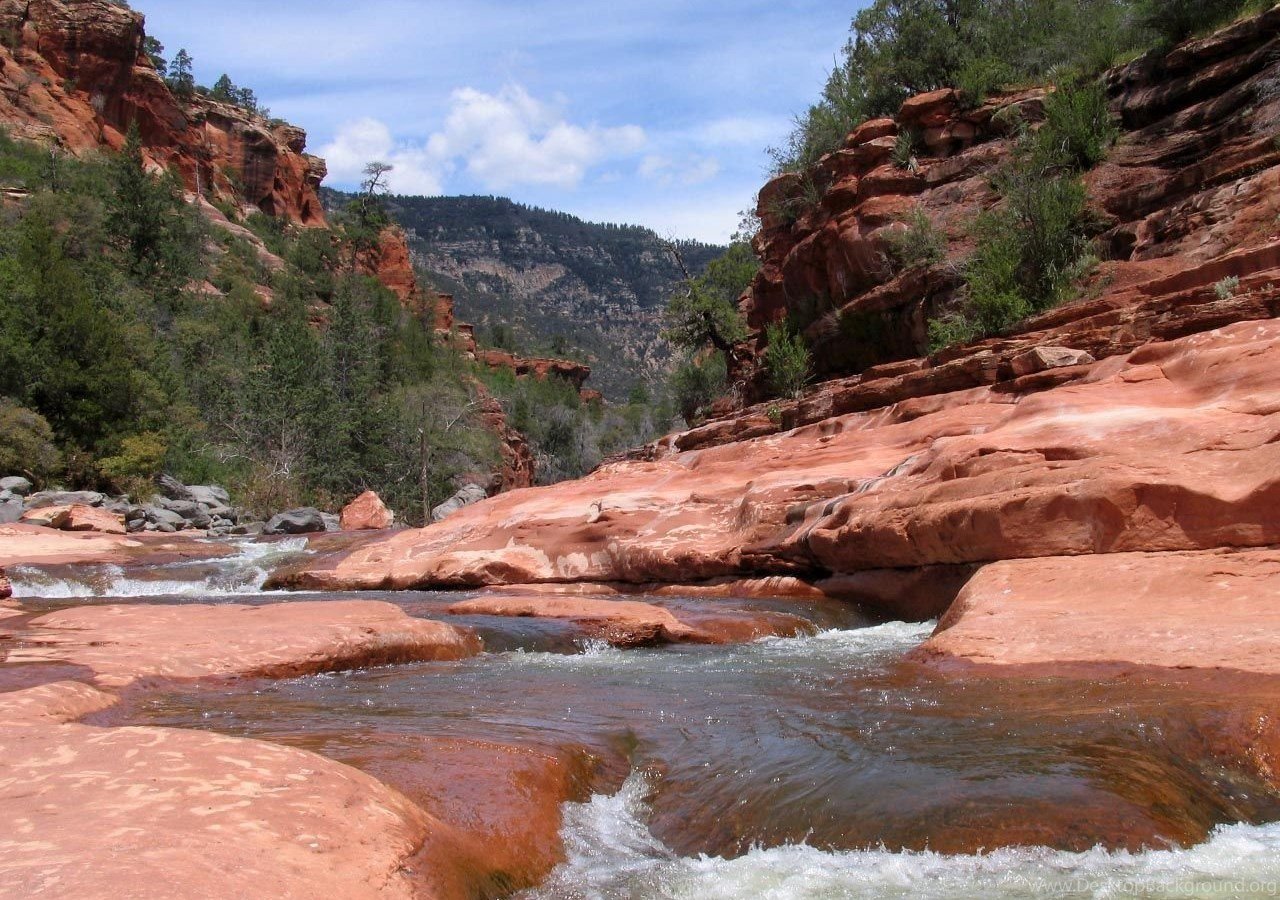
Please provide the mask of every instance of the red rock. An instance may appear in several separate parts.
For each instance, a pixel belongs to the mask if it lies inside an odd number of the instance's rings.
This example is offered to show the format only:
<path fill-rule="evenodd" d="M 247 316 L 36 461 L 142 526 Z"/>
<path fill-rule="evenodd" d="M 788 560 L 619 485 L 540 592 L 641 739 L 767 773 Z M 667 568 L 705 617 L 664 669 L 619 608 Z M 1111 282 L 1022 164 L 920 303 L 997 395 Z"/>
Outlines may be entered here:
<path fill-rule="evenodd" d="M 275 127 L 235 107 L 197 96 L 181 102 L 175 98 L 141 50 L 144 35 L 142 14 L 107 0 L 9 2 L 0 4 L 0 30 L 12 37 L 0 51 L 0 113 L 13 136 L 57 143 L 78 155 L 122 146 L 130 124 L 137 122 L 148 158 L 154 165 L 176 171 L 190 190 L 238 204 L 243 200 L 268 213 L 305 225 L 323 225 L 324 215 L 317 191 L 325 172 L 324 162 L 305 154 L 305 133 L 291 126 Z"/>
<path fill-rule="evenodd" d="M 1280 550 L 1261 550 L 1110 554 L 1006 561 L 986 566 L 966 586 L 922 652 L 933 659 L 958 659 L 990 666 L 1013 666 L 1052 663 L 1059 672 L 1083 664 L 1098 672 L 1107 665 L 1122 667 L 1148 666 L 1176 669 L 1224 669 L 1266 675 L 1280 674 Z"/>
<path fill-rule="evenodd" d="M 898 121 L 920 128 L 932 128 L 944 125 L 952 118 L 958 109 L 959 97 L 955 90 L 948 88 L 913 96 L 904 101 L 898 115 Z"/>
<path fill-rule="evenodd" d="M 340 524 L 343 531 L 373 530 L 383 530 L 392 527 L 394 520 L 394 514 L 388 510 L 376 492 L 366 491 L 345 507 L 341 512 Z"/>
<path fill-rule="evenodd" d="M 591 369 L 587 365 L 571 361 L 545 358 L 522 358 L 506 350 L 478 350 L 475 355 L 478 361 L 492 369 L 508 369 L 521 378 L 531 377 L 540 380 L 553 376 L 560 377 L 572 384 L 576 390 L 582 390 L 584 384 L 590 375 Z"/>
<path fill-rule="evenodd" d="M 561 836 L 563 803 L 586 801 L 587 789 L 599 759 L 578 747 L 542 747 L 439 736 L 407 735 L 371 732 L 352 742 L 345 736 L 327 745 L 339 760 L 373 776 L 404 794 L 436 820 L 448 824 L 448 829 L 432 829 L 413 866 L 442 897 L 494 897 L 537 886 L 565 856 Z"/>
<path fill-rule="evenodd" d="M 10 582 L 5 573 L 3 568 L 0 568 L 0 600 L 8 600 L 12 595 L 12 587 Z"/>
<path fill-rule="evenodd" d="M 1052 369 L 1076 366 L 1088 366 L 1096 361 L 1093 356 L 1086 352 L 1062 347 L 1036 347 L 1012 358 L 1011 363 L 1014 373 L 1019 376 L 1027 375 Z"/>
<path fill-rule="evenodd" d="M 974 243 L 969 225 L 998 199 L 988 186 L 989 175 L 1011 157 L 1015 120 L 1034 123 L 1043 118 L 1044 89 L 996 96 L 977 109 L 962 110 L 953 91 L 937 91 L 907 99 L 897 120 L 868 123 L 809 175 L 824 190 L 816 205 L 806 199 L 800 174 L 771 182 L 762 193 L 762 207 L 788 205 L 787 218 L 767 217 L 755 245 L 764 265 L 743 306 L 750 326 L 758 331 L 731 358 L 731 377 L 748 403 L 768 396 L 760 356 L 766 349 L 765 326 L 789 315 L 812 341 L 818 377 L 851 376 L 868 366 L 927 354 L 927 320 L 962 300 L 960 273 Z M 1278 238 L 1273 199 L 1280 190 L 1280 151 L 1268 135 L 1248 123 L 1280 118 L 1280 97 L 1258 92 L 1257 84 L 1280 78 L 1280 13 L 1270 11 L 1161 55 L 1149 55 L 1108 75 L 1108 86 L 1126 130 L 1106 160 L 1086 176 L 1091 201 L 1110 228 L 1102 239 L 1103 255 L 1115 260 L 1091 289 L 1092 298 L 1050 313 L 1057 334 L 1036 335 L 1042 345 L 1061 343 L 1099 357 L 1128 352 L 1148 339 L 1178 336 L 1154 329 L 1142 307 L 1163 306 L 1159 315 L 1186 323 L 1182 334 L 1272 314 L 1270 309 L 1242 315 L 1244 288 L 1233 304 L 1235 311 L 1209 326 L 1175 307 L 1175 298 L 1194 284 L 1159 284 L 1157 276 L 1219 271 L 1206 288 L 1226 277 L 1261 274 L 1260 287 L 1278 284 L 1276 262 L 1236 266 L 1241 257 Z M 830 229 L 865 238 L 911 206 L 916 205 L 948 234 L 948 258 L 923 281 L 903 290 L 881 290 L 886 279 L 849 281 L 847 260 L 826 250 Z M 926 149 L 914 174 L 886 165 L 892 125 L 917 131 Z M 1131 286 L 1144 281 L 1166 296 L 1136 296 Z M 863 315 L 871 303 L 877 308 L 873 321 Z M 1095 315 L 1105 305 L 1109 320 Z M 1029 321 L 1026 333 L 1041 328 Z"/>
<path fill-rule="evenodd" d="M 793 617 L 736 611 L 726 611 L 719 614 L 693 614 L 683 611 L 678 615 L 670 610 L 646 602 L 539 594 L 531 596 L 490 595 L 454 604 L 449 609 L 451 614 L 568 619 L 583 627 L 593 636 L 619 647 L 636 647 L 667 643 L 715 644 L 750 641 L 773 635 L 793 636 L 803 631 L 803 622 Z"/>
<path fill-rule="evenodd" d="M 161 728 L 103 728 L 77 724 L 76 718 L 111 706 L 115 699 L 86 685 L 64 682 L 0 695 L 0 748 L 8 776 L 0 784 L 0 815 L 9 825 L 0 864 L 0 879 L 15 896 L 177 896 L 336 896 L 356 898 L 427 898 L 441 896 L 415 868 L 417 849 L 430 840 L 441 840 L 449 830 L 398 793 L 363 773 L 306 751 L 202 731 Z"/>
<path fill-rule="evenodd" d="M 439 525 L 373 542 L 342 557 L 315 560 L 292 581 L 304 587 L 399 588 L 564 581 L 685 583 L 714 578 L 961 565 L 1011 558 L 1150 550 L 1181 550 L 1280 543 L 1275 474 L 1280 460 L 1280 321 L 1245 322 L 1098 362 L 1072 382 L 1025 396 L 993 390 L 1005 358 L 990 351 L 934 367 L 912 366 L 842 393 L 833 385 L 794 407 L 795 430 L 767 435 L 605 465 L 585 479 L 478 503 Z"/>
<path fill-rule="evenodd" d="M 22 524 L 35 525 L 64 531 L 79 532 L 95 532 L 105 534 L 122 535 L 127 534 L 123 516 L 103 509 L 80 505 L 48 507 L 26 511 L 20 520 Z"/>
<path fill-rule="evenodd" d="M 186 680 L 240 676 L 290 677 L 364 666 L 423 660 L 452 660 L 472 655 L 480 649 L 478 638 L 444 623 L 411 618 L 393 604 L 369 601 L 334 601 L 260 606 L 226 605 L 140 605 L 79 607 L 49 614 L 32 621 L 23 647 L 10 651 L 7 662 L 65 662 L 89 668 L 100 685 L 118 687 L 149 679 Z"/>
<path fill-rule="evenodd" d="M 432 311 L 434 327 L 438 329 L 441 325 L 437 310 L 432 301 L 420 287 L 413 265 L 405 233 L 398 226 L 389 226 L 380 234 L 376 245 L 358 254 L 355 260 L 355 266 L 357 270 L 376 279 L 395 294 L 404 308 L 414 315 L 425 315 L 428 311 Z M 449 315 L 451 319 L 452 307 L 450 302 Z"/>
<path fill-rule="evenodd" d="M 848 137 L 844 143 L 847 149 L 884 137 L 896 137 L 898 132 L 898 124 L 893 118 L 880 118 L 866 121 L 857 127 Z"/>

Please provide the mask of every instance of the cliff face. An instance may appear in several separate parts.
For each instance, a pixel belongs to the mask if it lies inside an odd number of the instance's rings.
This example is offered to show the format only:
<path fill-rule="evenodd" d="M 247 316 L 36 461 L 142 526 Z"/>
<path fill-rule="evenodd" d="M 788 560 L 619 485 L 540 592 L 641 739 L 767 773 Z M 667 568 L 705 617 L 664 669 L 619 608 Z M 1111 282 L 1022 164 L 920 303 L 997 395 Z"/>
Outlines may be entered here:
<path fill-rule="evenodd" d="M 763 347 L 763 326 L 789 315 L 803 327 L 820 377 L 850 375 L 880 364 L 919 357 L 927 352 L 927 321 L 955 300 L 961 287 L 960 266 L 973 245 L 970 230 L 976 214 L 998 202 L 988 177 L 1009 159 L 1013 146 L 1009 123 L 1019 118 L 1033 123 L 1042 115 L 1042 90 L 999 97 L 966 112 L 950 90 L 909 99 L 897 118 L 868 122 L 848 137 L 843 149 L 823 159 L 810 176 L 822 195 L 816 204 L 806 200 L 800 175 L 783 175 L 761 190 L 759 208 L 764 227 L 756 245 L 765 265 L 742 306 L 759 337 L 738 359 L 736 377 L 749 383 L 759 382 L 754 362 Z M 1109 90 L 1124 133 L 1110 157 L 1087 177 L 1091 202 L 1105 232 L 1100 242 L 1106 262 L 1082 294 L 1099 299 L 1069 304 L 1024 323 L 1025 338 L 989 342 L 990 347 L 1043 342 L 1037 331 L 1068 328 L 1075 345 L 1098 356 L 1125 352 L 1154 336 L 1149 300 L 1256 271 L 1259 262 L 1234 255 L 1268 245 L 1277 234 L 1275 190 L 1280 174 L 1280 113 L 1279 10 L 1275 10 L 1165 55 L 1153 54 L 1110 74 Z M 926 268 L 897 269 L 890 261 L 888 239 L 912 213 L 922 213 L 947 237 L 946 259 Z M 902 169 L 890 160 L 899 134 L 906 130 L 918 136 L 915 165 Z"/>
<path fill-rule="evenodd" d="M 236 107 L 197 96 L 180 103 L 157 73 L 143 51 L 144 16 L 105 0 L 0 0 L 0 117 L 14 136 L 54 143 L 75 154 L 106 147 L 120 149 L 131 124 L 136 122 L 151 162 L 179 174 L 189 190 L 214 199 L 247 204 L 302 225 L 321 225 L 325 218 L 316 193 L 326 171 L 323 161 L 305 154 L 306 135 L 300 128 L 267 123 Z"/>

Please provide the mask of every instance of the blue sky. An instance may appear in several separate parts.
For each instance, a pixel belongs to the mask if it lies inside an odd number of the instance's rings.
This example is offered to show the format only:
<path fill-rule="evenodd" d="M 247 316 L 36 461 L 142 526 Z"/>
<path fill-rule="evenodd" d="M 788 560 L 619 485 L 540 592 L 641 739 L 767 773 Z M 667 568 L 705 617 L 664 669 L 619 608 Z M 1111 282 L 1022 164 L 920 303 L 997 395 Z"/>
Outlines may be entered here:
<path fill-rule="evenodd" d="M 252 87 L 273 113 L 309 130 L 309 149 L 330 160 L 329 186 L 351 187 L 367 160 L 384 159 L 396 165 L 391 187 L 407 194 L 498 194 L 594 220 L 644 224 L 672 236 L 724 241 L 767 176 L 766 148 L 783 140 L 793 116 L 816 98 L 860 3 L 822 0 L 714 0 L 710 2 L 562 0 L 517 3 L 494 0 L 308 0 L 139 0 L 133 4 L 147 15 L 149 33 L 164 42 L 169 58 L 182 46 L 196 58 L 196 78 L 209 85 L 225 70 L 238 85 Z"/>

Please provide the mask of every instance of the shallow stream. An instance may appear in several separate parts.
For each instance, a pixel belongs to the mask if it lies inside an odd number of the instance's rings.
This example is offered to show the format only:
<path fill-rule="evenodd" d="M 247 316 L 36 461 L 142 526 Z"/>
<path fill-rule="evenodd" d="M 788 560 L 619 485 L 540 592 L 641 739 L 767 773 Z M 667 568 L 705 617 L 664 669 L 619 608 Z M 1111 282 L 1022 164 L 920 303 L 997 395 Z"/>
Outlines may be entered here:
<path fill-rule="evenodd" d="M 399 768 L 386 761 L 418 736 L 523 746 L 575 761 L 582 790 L 564 809 L 567 861 L 527 898 L 746 898 L 1134 896 L 1181 897 L 1276 896 L 1280 887 L 1280 825 L 1280 804 L 1259 782 L 1194 754 L 1225 699 L 1186 681 L 1134 677 L 1107 684 L 1051 677 L 1023 680 L 945 676 L 909 657 L 934 625 L 873 622 L 848 606 L 832 602 L 644 598 L 666 606 L 786 612 L 808 621 L 807 635 L 736 645 L 617 650 L 589 640 L 571 624 L 545 620 L 447 616 L 457 594 L 268 595 L 259 590 L 270 568 L 305 551 L 301 541 L 271 546 L 246 545 L 231 559 L 125 571 L 120 568 L 11 570 L 16 595 L 32 611 L 101 602 L 285 602 L 296 599 L 381 599 L 414 614 L 477 629 L 487 653 L 466 661 L 395 666 L 282 681 L 247 681 L 142 694 L 110 721 L 206 729 L 301 746 L 360 767 L 377 757 L 377 776 L 413 795 L 413 767 L 432 764 L 407 752 Z"/>

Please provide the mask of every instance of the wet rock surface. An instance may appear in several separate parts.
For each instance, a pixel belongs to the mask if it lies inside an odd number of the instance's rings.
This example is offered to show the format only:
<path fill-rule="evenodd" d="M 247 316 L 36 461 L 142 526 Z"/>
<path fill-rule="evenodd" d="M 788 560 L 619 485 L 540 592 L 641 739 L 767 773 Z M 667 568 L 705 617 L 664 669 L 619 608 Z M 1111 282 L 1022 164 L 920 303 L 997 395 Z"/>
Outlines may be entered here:
<path fill-rule="evenodd" d="M 148 678 L 181 680 L 243 676 L 289 677 L 348 668 L 425 660 L 459 659 L 479 651 L 479 642 L 468 633 L 443 623 L 412 619 L 396 607 L 386 603 L 351 601 L 320 603 L 295 603 L 267 606 L 219 605 L 145 606 L 141 605 L 80 607 L 36 618 L 23 635 L 23 645 L 7 653 L 7 663 L 58 662 L 80 665 L 92 671 L 97 684 L 120 687 Z"/>

